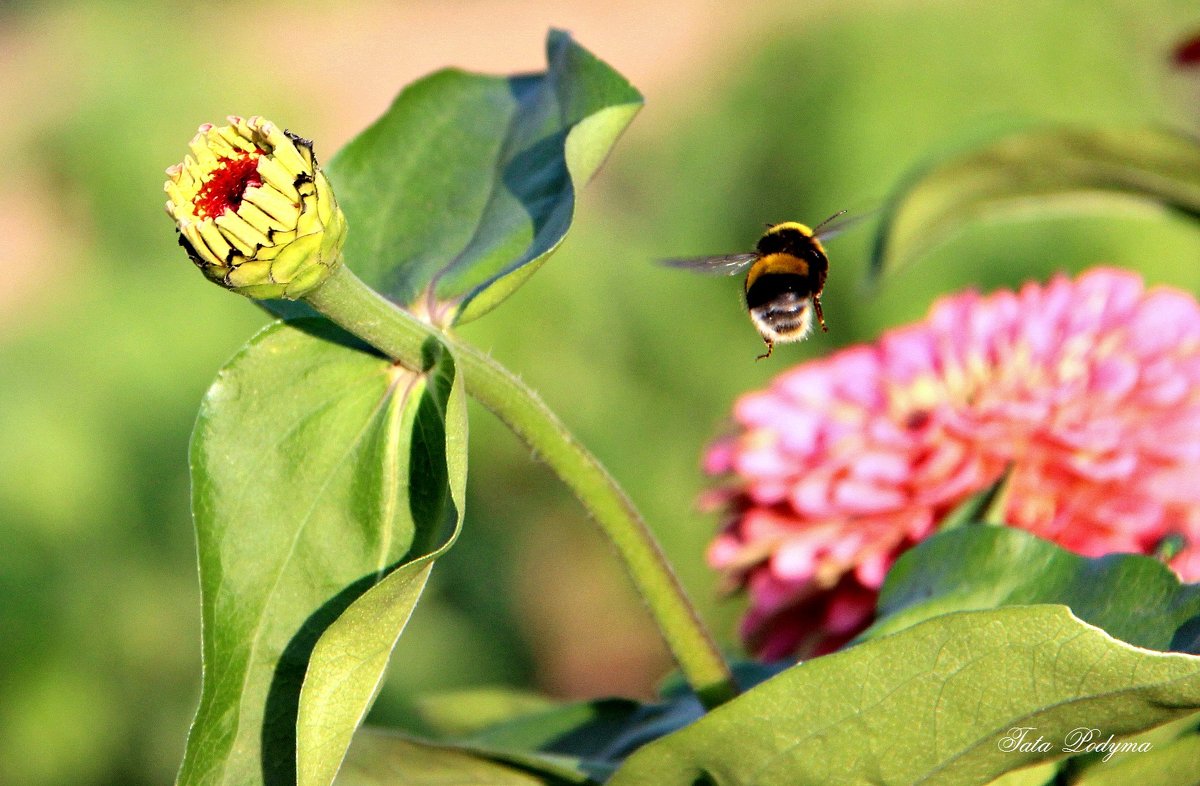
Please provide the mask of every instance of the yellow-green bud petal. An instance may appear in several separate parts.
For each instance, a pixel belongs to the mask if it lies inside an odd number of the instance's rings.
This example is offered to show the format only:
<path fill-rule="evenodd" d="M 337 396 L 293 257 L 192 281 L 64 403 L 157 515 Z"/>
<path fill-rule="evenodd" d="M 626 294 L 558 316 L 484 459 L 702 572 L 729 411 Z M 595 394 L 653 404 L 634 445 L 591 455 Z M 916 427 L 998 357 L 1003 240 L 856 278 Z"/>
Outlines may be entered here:
<path fill-rule="evenodd" d="M 167 169 L 167 212 L 176 223 L 180 242 L 194 263 L 214 282 L 252 298 L 298 298 L 323 282 L 339 262 L 347 224 L 326 178 L 317 164 L 311 142 L 283 130 L 263 118 L 230 116 L 228 126 L 201 125 L 183 162 Z"/>

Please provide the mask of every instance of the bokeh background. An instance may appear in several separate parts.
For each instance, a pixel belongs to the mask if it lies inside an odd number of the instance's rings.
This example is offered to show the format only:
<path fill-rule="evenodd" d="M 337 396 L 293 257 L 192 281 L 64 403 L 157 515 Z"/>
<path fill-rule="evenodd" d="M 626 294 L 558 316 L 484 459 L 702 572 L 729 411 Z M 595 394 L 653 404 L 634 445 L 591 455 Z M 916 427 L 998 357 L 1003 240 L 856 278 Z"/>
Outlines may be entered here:
<path fill-rule="evenodd" d="M 1195 127 L 1200 117 L 1200 75 L 1172 67 L 1171 48 L 1200 29 L 1195 0 L 909 0 L 768 2 L 483 0 L 325 3 L 8 2 L 0 9 L 0 784 L 161 784 L 174 778 L 199 685 L 199 609 L 188 501 L 186 446 L 196 406 L 219 366 L 267 319 L 250 304 L 205 283 L 179 250 L 162 208 L 162 169 L 180 158 L 197 123 L 259 112 L 314 139 L 326 158 L 380 113 L 403 84 L 446 64 L 499 73 L 541 69 L 546 28 L 565 27 L 646 93 L 647 106 L 582 199 L 575 228 L 557 257 L 499 310 L 462 330 L 536 387 L 637 500 L 723 644 L 736 653 L 737 599 L 722 599 L 703 552 L 718 520 L 694 504 L 708 482 L 697 468 L 705 443 L 725 427 L 732 401 L 786 367 L 919 317 L 937 295 L 966 286 L 989 289 L 1103 262 L 1134 267 L 1155 283 L 1200 287 L 1200 231 L 1183 219 L 1156 212 L 1045 217 L 974 227 L 872 292 L 862 286 L 871 224 L 829 243 L 833 266 L 824 304 L 831 331 L 756 364 L 762 346 L 741 310 L 736 280 L 695 277 L 649 264 L 658 257 L 748 250 L 767 221 L 817 221 L 840 208 L 869 213 L 918 162 L 1008 129 L 1044 124 Z M 409 724 L 420 693 L 489 684 L 534 688 L 560 697 L 651 696 L 669 661 L 607 549 L 571 497 L 486 411 L 472 410 L 471 470 L 466 531 L 435 577 L 397 651 L 375 717 Z"/>

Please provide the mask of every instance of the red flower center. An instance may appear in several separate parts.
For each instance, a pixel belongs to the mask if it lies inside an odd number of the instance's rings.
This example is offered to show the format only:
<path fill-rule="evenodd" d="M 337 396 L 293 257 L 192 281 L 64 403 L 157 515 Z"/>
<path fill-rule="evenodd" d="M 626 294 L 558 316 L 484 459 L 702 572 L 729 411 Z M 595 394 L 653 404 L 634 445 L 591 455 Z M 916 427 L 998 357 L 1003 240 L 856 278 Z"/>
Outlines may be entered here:
<path fill-rule="evenodd" d="M 918 431 L 922 429 L 928 424 L 931 419 L 931 413 L 926 410 L 917 409 L 909 413 L 905 419 L 905 425 L 909 430 Z"/>
<path fill-rule="evenodd" d="M 1200 64 L 1200 33 L 1180 42 L 1174 50 L 1173 57 L 1175 65 L 1181 67 L 1195 67 Z"/>
<path fill-rule="evenodd" d="M 257 148 L 253 153 L 249 153 L 233 158 L 221 158 L 209 178 L 202 186 L 193 201 L 194 213 L 198 219 L 215 218 L 230 210 L 236 211 L 240 206 L 246 189 L 252 186 L 260 186 L 263 182 L 257 171 L 257 159 L 266 152 Z"/>

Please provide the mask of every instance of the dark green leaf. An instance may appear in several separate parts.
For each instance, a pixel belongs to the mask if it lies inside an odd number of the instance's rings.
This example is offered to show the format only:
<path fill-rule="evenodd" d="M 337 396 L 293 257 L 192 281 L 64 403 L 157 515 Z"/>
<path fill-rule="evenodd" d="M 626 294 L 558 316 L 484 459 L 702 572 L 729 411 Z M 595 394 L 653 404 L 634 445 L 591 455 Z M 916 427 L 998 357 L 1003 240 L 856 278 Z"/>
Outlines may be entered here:
<path fill-rule="evenodd" d="M 1200 709 L 1200 657 L 1158 653 L 1130 646 L 1073 617 L 1063 606 L 1026 606 L 945 615 L 849 649 L 798 665 L 713 711 L 695 723 L 634 752 L 614 777 L 611 786 L 693 786 L 697 784 L 792 786 L 862 783 L 968 786 L 988 783 L 1006 772 L 1066 755 L 1058 745 L 1046 750 L 1005 750 L 1004 740 L 1014 727 L 1030 727 L 1048 740 L 1061 740 L 1073 727 L 1099 726 L 1118 737 L 1150 728 Z"/>
<path fill-rule="evenodd" d="M 548 69 L 542 74 L 507 77 L 487 76 L 452 70 L 438 72 L 405 88 L 382 118 L 348 144 L 327 167 L 350 226 L 344 253 L 348 263 L 363 280 L 401 305 L 421 313 L 432 313 L 439 324 L 467 321 L 489 311 L 537 269 L 565 237 L 573 216 L 577 190 L 590 178 L 642 104 L 642 96 L 619 74 L 573 42 L 565 32 L 552 31 L 548 39 Z"/>
<path fill-rule="evenodd" d="M 608 699 L 553 705 L 525 694 L 514 695 L 508 691 L 482 691 L 440 696 L 432 703 L 435 728 L 456 727 L 463 731 L 446 735 L 446 742 L 469 747 L 482 755 L 562 777 L 566 775 L 565 763 L 579 782 L 604 782 L 627 756 L 643 745 L 697 721 L 704 713 L 701 703 L 679 676 L 672 676 L 663 688 L 663 701 L 645 704 L 623 699 Z M 784 665 L 737 662 L 732 665 L 736 681 L 745 690 L 779 673 Z M 480 717 L 494 717 L 495 723 L 478 723 Z"/>
<path fill-rule="evenodd" d="M 642 709 L 638 702 L 624 699 L 602 699 L 593 701 L 569 703 L 509 719 L 504 722 L 476 732 L 468 737 L 471 741 L 497 748 L 540 750 L 574 756 L 599 758 L 613 737 L 625 730 Z"/>
<path fill-rule="evenodd" d="M 201 703 L 190 735 L 180 784 L 295 784 L 298 744 L 306 783 L 328 783 L 373 695 L 389 653 L 420 592 L 432 560 L 452 542 L 461 517 L 465 471 L 465 403 L 451 358 L 438 347 L 429 347 L 429 372 L 417 375 L 390 364 L 323 320 L 266 327 L 224 368 L 203 402 L 192 443 L 193 497 L 202 584 L 204 678 Z"/>
<path fill-rule="evenodd" d="M 1131 644 L 1158 650 L 1169 650 L 1176 630 L 1200 613 L 1200 585 L 1182 585 L 1175 574 L 1155 559 L 1138 555 L 1113 555 L 1093 559 L 1085 558 L 1016 528 L 968 524 L 936 535 L 903 554 L 890 571 L 878 601 L 879 620 L 862 638 L 881 636 L 947 612 L 1041 603 L 1067 604 L 1076 616 Z"/>
<path fill-rule="evenodd" d="M 460 742 L 483 755 L 555 776 L 574 783 L 601 783 L 615 771 L 620 754 L 611 748 L 612 741 L 638 718 L 641 707 L 634 701 L 617 699 L 566 704 L 513 719 L 471 735 Z"/>
<path fill-rule="evenodd" d="M 485 728 L 478 728 L 468 734 L 439 741 L 498 761 L 514 764 L 575 783 L 603 783 L 627 755 L 642 744 L 683 727 L 701 716 L 703 708 L 691 694 L 661 703 L 643 705 L 627 699 L 606 699 L 549 706 L 509 717 Z M 457 714 L 479 703 L 477 698 L 466 695 Z M 450 709 L 443 699 L 441 709 L 443 715 Z"/>
<path fill-rule="evenodd" d="M 791 665 L 783 660 L 770 663 L 739 659 L 733 659 L 728 662 L 736 684 L 742 692 L 776 675 Z M 673 672 L 660 686 L 660 694 L 669 699 L 679 699 L 695 696 L 680 672 Z"/>
<path fill-rule="evenodd" d="M 1135 200 L 1200 216 L 1200 144 L 1192 137 L 1160 130 L 1086 130 L 1054 129 L 1013 134 L 983 147 L 948 157 L 914 174 L 887 203 L 878 232 L 870 268 L 874 277 L 917 258 L 968 224 L 981 219 L 1062 210 L 1116 209 Z"/>
<path fill-rule="evenodd" d="M 1185 652 L 1200 655 L 1200 616 L 1192 618 L 1179 627 L 1176 631 L 1169 648 L 1173 651 Z"/>
<path fill-rule="evenodd" d="M 503 710 L 499 722 L 483 727 L 472 724 L 469 732 L 438 741 L 486 757 L 578 783 L 603 783 L 627 756 L 639 747 L 696 721 L 703 715 L 703 707 L 693 693 L 685 689 L 673 690 L 661 703 L 645 704 L 623 699 L 607 699 L 537 707 L 525 713 L 514 712 L 506 694 L 499 694 L 500 704 L 494 691 L 439 697 L 435 704 L 437 718 L 450 718 L 453 726 L 462 726 L 461 719 L 477 708 L 485 715 L 495 715 L 497 708 Z M 750 685 L 779 672 L 779 668 L 744 664 L 739 670 L 740 684 Z M 518 704 L 528 704 L 529 696 L 520 696 Z"/>

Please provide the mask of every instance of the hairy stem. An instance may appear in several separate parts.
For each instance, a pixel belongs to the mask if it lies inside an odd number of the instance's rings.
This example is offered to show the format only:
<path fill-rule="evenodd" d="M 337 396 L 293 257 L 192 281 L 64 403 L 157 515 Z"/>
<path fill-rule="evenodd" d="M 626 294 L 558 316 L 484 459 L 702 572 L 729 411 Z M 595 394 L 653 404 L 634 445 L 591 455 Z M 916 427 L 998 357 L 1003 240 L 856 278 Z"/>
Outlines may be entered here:
<path fill-rule="evenodd" d="M 686 680 L 707 707 L 719 705 L 737 693 L 729 667 L 719 652 L 658 545 L 636 508 L 601 464 L 572 435 L 535 393 L 489 356 L 424 323 L 377 294 L 343 265 L 323 284 L 305 297 L 308 303 L 330 319 L 411 370 L 423 370 L 422 345 L 432 336 L 449 345 L 461 370 L 468 393 L 495 414 L 537 454 L 575 494 L 615 548 L 639 594 L 648 607 Z"/>

